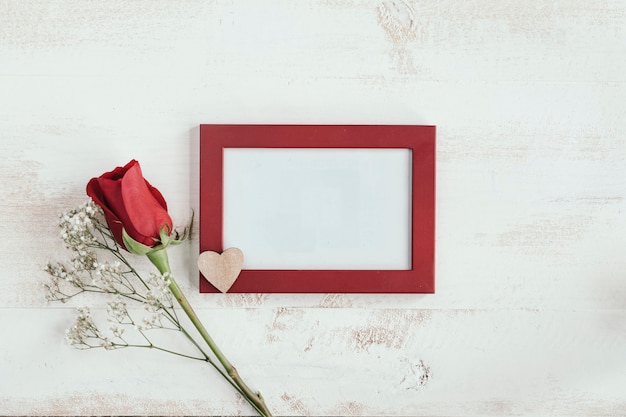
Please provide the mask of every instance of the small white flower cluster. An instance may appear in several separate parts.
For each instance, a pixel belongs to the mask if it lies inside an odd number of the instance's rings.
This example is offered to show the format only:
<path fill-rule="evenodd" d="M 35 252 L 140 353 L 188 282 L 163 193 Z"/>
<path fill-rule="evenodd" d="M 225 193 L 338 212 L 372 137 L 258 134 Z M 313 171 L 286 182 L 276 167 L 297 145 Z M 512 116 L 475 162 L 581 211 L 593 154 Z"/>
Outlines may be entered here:
<path fill-rule="evenodd" d="M 152 329 L 165 328 L 162 321 L 164 314 L 164 309 L 172 308 L 173 298 L 168 287 L 170 283 L 167 275 L 162 275 L 151 273 L 145 283 L 150 286 L 145 295 L 145 300 L 143 304 L 144 309 L 150 314 L 142 318 L 142 324 L 136 324 L 135 327 L 139 330 L 148 330 Z"/>
<path fill-rule="evenodd" d="M 107 303 L 108 320 L 111 322 L 115 322 L 120 324 L 129 323 L 130 317 L 128 312 L 126 303 L 120 295 L 116 295 L 113 299 Z"/>
<path fill-rule="evenodd" d="M 64 302 L 66 301 L 63 297 L 59 297 L 61 292 L 59 284 L 59 279 L 52 274 L 50 281 L 44 285 L 46 291 L 45 293 L 45 297 L 47 301 L 60 301 Z"/>
<path fill-rule="evenodd" d="M 146 281 L 149 287 L 150 287 L 146 294 L 146 301 L 144 308 L 148 311 L 155 312 L 165 307 L 172 307 L 173 298 L 169 288 L 170 282 L 168 278 L 169 274 L 161 275 L 151 273 Z"/>
<path fill-rule="evenodd" d="M 122 336 L 125 331 L 125 329 L 114 325 L 112 326 L 110 326 L 109 329 L 113 334 L 115 337 L 123 340 L 122 337 Z"/>
<path fill-rule="evenodd" d="M 76 271 L 92 271 L 96 269 L 98 265 L 96 256 L 94 252 L 88 250 L 82 249 L 77 251 L 77 256 L 71 259 L 72 264 Z"/>
<path fill-rule="evenodd" d="M 50 281 L 45 285 L 46 293 L 46 299 L 49 301 L 60 301 L 65 302 L 69 297 L 62 292 L 60 285 L 63 282 L 75 287 L 80 287 L 81 283 L 80 279 L 75 270 L 69 270 L 61 263 L 51 264 L 53 263 L 48 263 L 44 269 L 51 277 Z"/>
<path fill-rule="evenodd" d="M 49 301 L 67 301 L 71 296 L 63 292 L 60 285 L 65 283 L 65 287 L 72 287 L 77 290 L 73 295 L 83 291 L 86 284 L 83 280 L 83 273 L 86 272 L 90 275 L 98 264 L 95 253 L 90 251 L 81 250 L 78 255 L 69 261 L 69 267 L 60 262 L 54 263 L 48 263 L 44 269 L 51 277 L 49 283 L 45 284 L 46 292 L 46 299 Z"/>
<path fill-rule="evenodd" d="M 47 272 L 55 278 L 64 280 L 69 282 L 73 279 L 72 277 L 76 273 L 73 271 L 68 271 L 64 265 L 59 263 L 55 264 L 48 263 L 45 268 L 45 272 Z"/>
<path fill-rule="evenodd" d="M 90 339 L 100 339 L 100 335 L 98 330 L 91 317 L 90 311 L 88 307 L 81 307 L 77 309 L 78 314 L 74 323 L 70 328 L 66 330 L 66 339 L 72 346 L 81 349 L 87 349 L 95 346 L 90 344 Z"/>
<path fill-rule="evenodd" d="M 139 331 L 143 331 L 147 330 L 164 328 L 162 321 L 163 315 L 162 309 L 161 311 L 151 313 L 150 315 L 142 318 L 142 324 L 135 324 L 135 329 Z"/>
<path fill-rule="evenodd" d="M 109 337 L 102 335 L 91 317 L 91 313 L 89 307 L 81 307 L 77 309 L 77 316 L 74 323 L 70 328 L 66 330 L 66 339 L 70 345 L 78 349 L 103 348 L 107 350 L 112 350 L 120 347 L 124 347 L 124 344 L 115 344 Z M 120 339 L 124 329 L 113 328 L 112 326 L 111 330 L 114 336 Z"/>
<path fill-rule="evenodd" d="M 106 292 L 114 293 L 118 291 L 116 284 L 119 284 L 122 280 L 123 269 L 121 263 L 116 261 L 112 264 L 106 262 L 98 264 L 96 260 L 97 269 L 96 272 L 93 276 L 92 284 Z"/>
<path fill-rule="evenodd" d="M 59 225 L 62 229 L 61 236 L 67 247 L 77 252 L 83 250 L 98 239 L 93 234 L 94 223 L 98 222 L 98 216 L 102 215 L 102 209 L 91 200 L 63 214 L 60 217 Z"/>
<path fill-rule="evenodd" d="M 46 299 L 50 301 L 60 301 L 64 302 L 68 299 L 84 290 L 85 284 L 81 279 L 82 272 L 92 273 L 98 266 L 96 255 L 90 248 L 97 244 L 97 239 L 94 234 L 94 225 L 99 224 L 98 216 L 102 216 L 102 210 L 90 200 L 78 207 L 68 211 L 60 216 L 59 225 L 62 229 L 61 236 L 66 246 L 74 252 L 74 256 L 70 261 L 67 266 L 62 263 L 48 263 L 44 269 L 51 277 L 50 282 L 45 285 L 46 291 Z M 64 293 L 61 287 L 62 282 L 80 291 L 70 294 Z"/>
<path fill-rule="evenodd" d="M 126 303 L 121 295 L 116 295 L 113 300 L 109 301 L 107 304 L 108 321 L 119 324 L 132 324 L 132 320 L 127 309 Z M 123 340 L 122 336 L 125 331 L 125 329 L 114 324 L 109 327 L 109 329 L 115 337 Z"/>

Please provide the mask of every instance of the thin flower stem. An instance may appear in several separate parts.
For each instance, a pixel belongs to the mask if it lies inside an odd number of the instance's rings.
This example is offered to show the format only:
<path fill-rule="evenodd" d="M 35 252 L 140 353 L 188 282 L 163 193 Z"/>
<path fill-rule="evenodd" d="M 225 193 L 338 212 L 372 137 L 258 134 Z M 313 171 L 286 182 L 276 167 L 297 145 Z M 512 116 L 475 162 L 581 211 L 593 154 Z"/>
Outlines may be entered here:
<path fill-rule="evenodd" d="M 261 395 L 252 391 L 243 380 L 236 369 L 225 356 L 221 351 L 199 319 L 197 315 L 174 279 L 170 276 L 170 283 L 169 287 L 175 297 L 194 325 L 225 369 L 228 374 L 244 394 L 245 398 L 252 402 L 262 416 L 271 417 L 271 413 L 267 407 Z"/>
<path fill-rule="evenodd" d="M 197 358 L 171 351 L 152 344 L 152 343 L 144 332 L 140 330 L 139 332 L 150 345 L 121 345 L 119 346 L 136 347 L 149 347 L 166 352 L 193 359 L 201 360 L 208 363 L 210 365 L 237 391 L 242 395 L 259 414 L 264 415 L 263 413 L 256 404 L 246 397 L 246 395 L 242 389 L 234 383 L 232 379 L 218 366 L 199 344 L 177 320 L 173 321 L 168 310 L 170 309 L 163 308 L 167 318 L 179 328 L 173 330 L 178 330 L 186 336 L 187 338 L 198 350 L 202 354 L 203 358 Z"/>
<path fill-rule="evenodd" d="M 108 247 L 106 248 L 113 253 L 115 257 L 128 267 L 130 272 L 143 284 L 146 289 L 150 288 L 149 287 L 142 277 L 140 275 L 136 270 L 128 261 L 122 254 L 116 246 L 116 248 L 112 248 Z"/>
<path fill-rule="evenodd" d="M 262 411 L 258 408 L 256 404 L 246 397 L 245 392 L 237 385 L 233 381 L 206 353 L 188 333 L 184 329 L 180 329 L 205 357 L 203 360 L 213 367 L 230 385 L 246 399 L 249 403 L 260 415 L 264 415 Z"/>
<path fill-rule="evenodd" d="M 162 275 L 166 276 L 169 281 L 169 289 L 209 347 L 223 367 L 228 375 L 240 389 L 245 399 L 264 417 L 273 417 L 260 393 L 252 391 L 249 387 L 243 380 L 236 369 L 221 351 L 200 320 L 184 294 L 171 274 L 167 253 L 165 249 L 147 253 L 148 257 L 157 268 Z"/>
<path fill-rule="evenodd" d="M 167 349 L 154 345 L 151 343 L 147 345 L 127 344 L 123 344 L 113 343 L 114 346 L 124 348 L 128 347 L 139 348 L 144 348 L 153 349 L 168 353 L 182 357 L 200 361 L 205 361 L 205 358 L 188 355 L 178 352 Z"/>
<path fill-rule="evenodd" d="M 82 292 L 100 293 L 105 294 L 118 294 L 121 296 L 131 300 L 139 303 L 143 303 L 145 301 L 144 300 L 133 297 L 133 295 L 143 298 L 140 294 L 135 293 L 135 294 L 118 292 L 114 292 L 99 290 L 91 289 L 94 288 L 99 288 L 97 287 L 92 286 L 88 285 L 86 285 L 82 288 Z M 78 292 L 76 295 L 79 294 Z"/>

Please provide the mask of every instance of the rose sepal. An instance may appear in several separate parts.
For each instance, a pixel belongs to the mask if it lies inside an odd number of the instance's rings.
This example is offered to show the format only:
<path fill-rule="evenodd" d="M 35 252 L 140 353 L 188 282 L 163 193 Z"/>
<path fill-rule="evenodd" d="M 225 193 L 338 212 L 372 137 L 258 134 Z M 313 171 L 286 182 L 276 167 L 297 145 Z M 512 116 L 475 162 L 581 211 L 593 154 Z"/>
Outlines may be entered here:
<path fill-rule="evenodd" d="M 147 255 L 152 252 L 164 249 L 170 245 L 177 245 L 182 243 L 189 237 L 193 221 L 193 215 L 190 224 L 184 228 L 181 234 L 174 230 L 175 235 L 174 239 L 170 234 L 169 229 L 167 226 L 162 227 L 159 232 L 160 240 L 155 239 L 156 245 L 152 246 L 145 245 L 137 241 L 130 236 L 123 227 L 122 230 L 122 238 L 124 245 L 129 252 L 139 255 Z"/>
<path fill-rule="evenodd" d="M 124 228 L 122 230 L 122 236 L 124 245 L 128 251 L 134 254 L 141 255 L 146 255 L 152 251 L 157 250 L 157 247 L 151 247 L 143 244 L 135 240 L 128 234 Z"/>
<path fill-rule="evenodd" d="M 172 232 L 177 236 L 173 239 L 170 234 L 165 233 L 165 228 L 160 229 L 160 235 L 161 243 L 165 246 L 172 245 L 176 245 L 180 244 L 189 238 L 193 224 L 194 217 L 194 213 L 192 212 L 191 220 L 187 226 L 183 229 L 182 234 L 175 230 Z"/>
<path fill-rule="evenodd" d="M 123 240 L 126 247 L 129 252 L 139 255 L 146 255 L 151 262 L 155 265 L 161 274 L 170 273 L 170 268 L 167 253 L 165 248 L 170 243 L 169 235 L 166 244 L 162 244 L 152 247 L 142 244 L 136 241 L 123 229 L 122 232 Z M 161 236 L 163 236 L 165 228 L 161 228 Z"/>

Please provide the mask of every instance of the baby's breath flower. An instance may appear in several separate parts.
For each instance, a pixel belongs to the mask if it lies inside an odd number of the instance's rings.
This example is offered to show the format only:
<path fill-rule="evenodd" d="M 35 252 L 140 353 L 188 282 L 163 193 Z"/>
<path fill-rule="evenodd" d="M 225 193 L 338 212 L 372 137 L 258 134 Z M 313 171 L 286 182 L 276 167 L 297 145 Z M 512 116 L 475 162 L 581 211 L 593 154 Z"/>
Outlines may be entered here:
<path fill-rule="evenodd" d="M 96 269 L 97 263 L 97 259 L 95 253 L 92 251 L 82 249 L 77 252 L 78 256 L 77 256 L 72 259 L 72 263 L 74 267 L 77 271 L 91 271 Z"/>
<path fill-rule="evenodd" d="M 112 264 L 106 262 L 102 263 L 97 263 L 96 273 L 93 276 L 92 280 L 94 285 L 106 292 L 113 293 L 118 292 L 116 284 L 121 282 L 122 278 L 122 268 L 120 263 L 116 262 Z"/>
<path fill-rule="evenodd" d="M 72 346 L 81 349 L 86 349 L 94 346 L 89 343 L 90 339 L 99 339 L 100 335 L 96 326 L 91 317 L 90 311 L 88 307 L 81 307 L 77 309 L 77 316 L 75 322 L 70 328 L 66 330 L 66 339 Z"/>
<path fill-rule="evenodd" d="M 49 282 L 44 285 L 46 292 L 45 297 L 47 301 L 58 301 L 56 300 L 65 301 L 59 297 L 60 291 L 59 281 L 58 277 L 52 276 L 49 281 Z"/>
<path fill-rule="evenodd" d="M 63 263 L 55 263 L 57 264 L 48 263 L 44 269 L 50 276 L 50 281 L 46 284 L 44 286 L 46 290 L 46 299 L 50 301 L 60 301 L 64 302 L 71 297 L 63 291 L 61 287 L 72 287 L 82 289 L 83 284 L 80 278 L 80 274 L 74 269 L 68 269 Z"/>
<path fill-rule="evenodd" d="M 148 316 L 143 317 L 142 321 L 143 325 L 139 326 L 141 330 L 146 330 L 159 328 L 163 328 L 162 322 L 161 320 L 163 316 L 162 310 L 157 312 L 154 312 Z"/>
<path fill-rule="evenodd" d="M 66 330 L 66 338 L 70 345 L 78 349 L 103 348 L 107 350 L 111 350 L 121 346 L 115 344 L 108 336 L 102 335 L 93 320 L 90 311 L 88 307 L 81 307 L 77 309 L 77 316 L 74 323 L 70 328 Z M 111 329 L 114 337 L 120 338 L 124 330 L 115 327 Z"/>
<path fill-rule="evenodd" d="M 115 337 L 119 338 L 121 339 L 123 334 L 125 331 L 125 329 L 117 326 L 110 326 L 109 329 Z"/>
<path fill-rule="evenodd" d="M 98 222 L 97 218 L 102 214 L 102 210 L 98 207 L 91 200 L 78 207 L 64 213 L 60 216 L 59 225 L 62 230 L 60 235 L 68 248 L 78 252 L 82 250 L 97 241 L 97 239 L 93 232 L 94 230 L 94 223 Z"/>
<path fill-rule="evenodd" d="M 108 320 L 112 322 L 122 323 L 127 322 L 129 316 L 126 304 L 122 297 L 120 295 L 116 295 L 113 300 L 109 301 L 107 304 Z"/>
<path fill-rule="evenodd" d="M 102 337 L 101 340 L 100 347 L 102 347 L 106 350 L 111 350 L 115 349 L 115 345 L 106 337 Z"/>
<path fill-rule="evenodd" d="M 67 268 L 62 264 L 60 263 L 55 264 L 49 263 L 48 263 L 45 268 L 44 267 L 45 272 L 49 273 L 51 276 L 57 279 L 61 279 L 66 280 L 69 275 Z"/>
<path fill-rule="evenodd" d="M 164 307 L 165 306 L 172 306 L 173 297 L 168 287 L 170 283 L 168 276 L 170 274 L 160 275 L 151 273 L 146 281 L 149 287 L 150 287 L 146 294 L 146 303 L 144 307 L 147 311 L 155 312 Z"/>

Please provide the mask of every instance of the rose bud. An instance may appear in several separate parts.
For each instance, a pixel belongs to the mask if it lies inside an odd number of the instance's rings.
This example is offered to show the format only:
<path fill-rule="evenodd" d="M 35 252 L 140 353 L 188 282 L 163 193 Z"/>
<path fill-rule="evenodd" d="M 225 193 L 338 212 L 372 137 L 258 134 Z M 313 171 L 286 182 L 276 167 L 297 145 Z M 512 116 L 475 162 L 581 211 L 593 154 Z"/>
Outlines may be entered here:
<path fill-rule="evenodd" d="M 150 248 L 160 244 L 164 238 L 169 236 L 173 228 L 172 221 L 168 213 L 166 201 L 158 190 L 149 184 L 143 177 L 139 163 L 135 159 L 131 161 L 123 167 L 119 167 L 96 178 L 92 178 L 87 185 L 86 190 L 88 196 L 103 209 L 107 223 L 117 243 L 127 250 L 135 252 L 126 242 L 123 236 L 129 237 L 135 242 Z"/>

